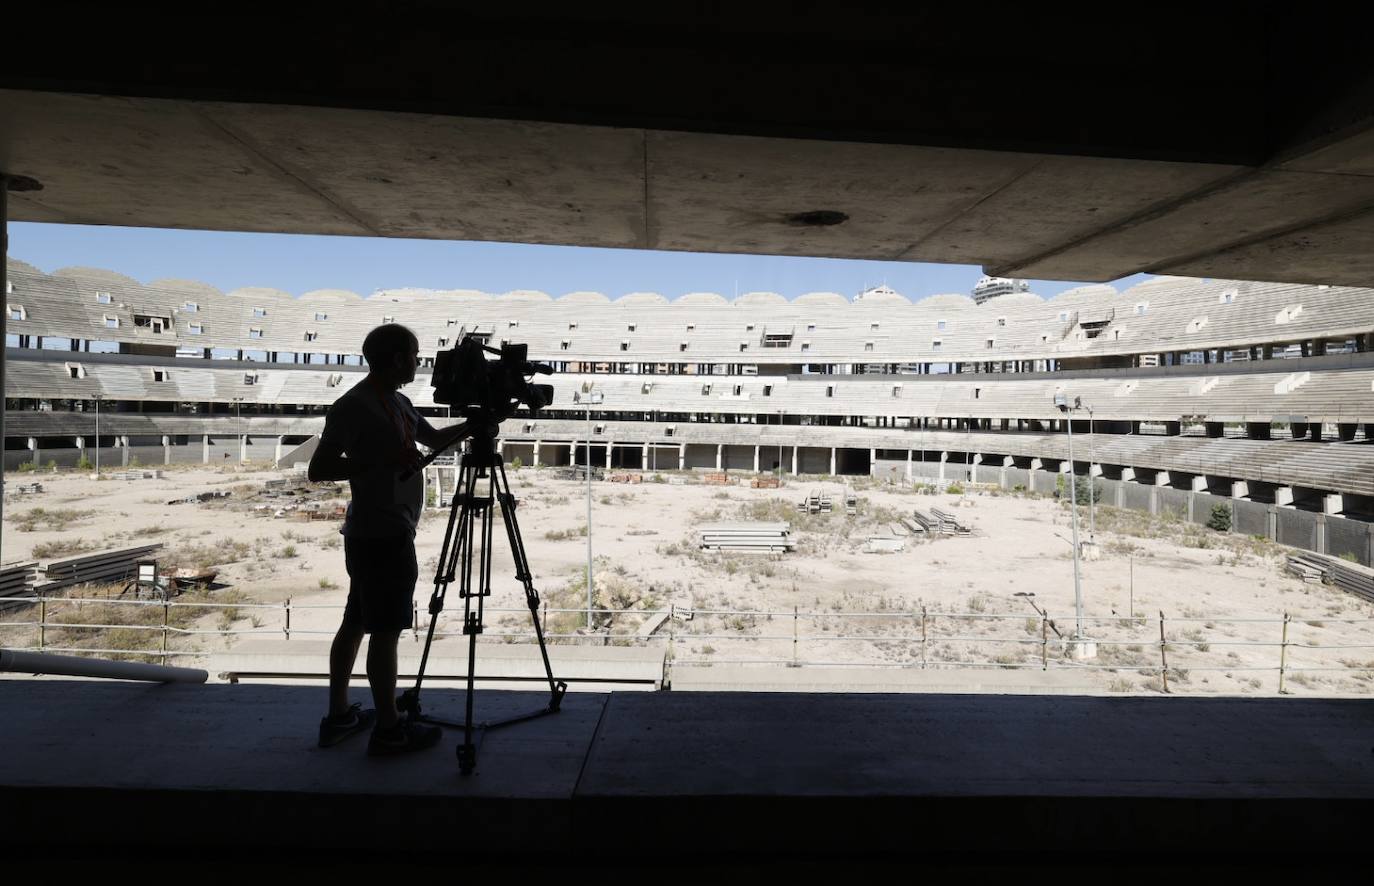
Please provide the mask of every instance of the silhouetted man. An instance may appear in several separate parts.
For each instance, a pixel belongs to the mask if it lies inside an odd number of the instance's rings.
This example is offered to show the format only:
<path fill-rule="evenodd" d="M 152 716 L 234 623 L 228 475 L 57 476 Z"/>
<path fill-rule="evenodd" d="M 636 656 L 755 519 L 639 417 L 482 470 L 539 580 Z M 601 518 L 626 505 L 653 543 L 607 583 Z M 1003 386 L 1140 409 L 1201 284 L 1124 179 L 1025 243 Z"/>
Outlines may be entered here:
<path fill-rule="evenodd" d="M 424 486 L 416 443 L 435 449 L 447 448 L 468 435 L 466 423 L 436 431 L 398 389 L 413 380 L 419 362 L 417 337 L 403 325 L 388 324 L 372 330 L 361 345 L 370 373 L 330 407 L 319 443 L 308 467 L 311 481 L 349 480 L 352 495 L 342 532 L 350 587 L 342 623 L 331 647 L 329 713 L 320 724 L 319 745 L 326 748 L 371 727 L 369 755 L 397 754 L 432 747 L 440 738 L 440 728 L 401 719 L 396 708 L 397 648 L 400 631 L 411 626 L 413 599 L 418 570 L 413 538 L 423 505 Z M 371 634 L 366 670 L 376 710 L 364 710 L 348 701 L 349 681 L 363 634 Z"/>

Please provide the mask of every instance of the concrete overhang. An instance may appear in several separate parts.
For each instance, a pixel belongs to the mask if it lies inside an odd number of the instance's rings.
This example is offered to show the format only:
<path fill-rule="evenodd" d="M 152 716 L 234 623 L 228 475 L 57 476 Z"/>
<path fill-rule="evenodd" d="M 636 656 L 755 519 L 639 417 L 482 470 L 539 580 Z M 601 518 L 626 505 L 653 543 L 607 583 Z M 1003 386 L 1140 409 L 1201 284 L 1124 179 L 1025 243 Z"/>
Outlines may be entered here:
<path fill-rule="evenodd" d="M 1084 21 L 1074 12 L 1004 10 L 998 29 L 1036 52 L 999 51 L 974 11 L 748 10 L 724 19 L 671 11 L 440 12 L 428 4 L 396 4 L 385 21 L 342 15 L 329 22 L 277 12 L 269 29 L 247 14 L 198 33 L 194 45 L 139 46 L 147 24 L 116 11 L 86 10 L 80 22 L 51 22 L 64 43 L 16 40 L 0 63 L 0 170 L 38 180 L 43 190 L 12 193 L 11 218 L 20 221 L 536 243 L 979 264 L 1002 275 L 1104 281 L 1139 272 L 1374 286 L 1374 94 L 1357 26 L 1279 7 L 1249 18 L 1224 9 L 1202 9 L 1187 22 L 1133 20 L 1129 33 Z"/>

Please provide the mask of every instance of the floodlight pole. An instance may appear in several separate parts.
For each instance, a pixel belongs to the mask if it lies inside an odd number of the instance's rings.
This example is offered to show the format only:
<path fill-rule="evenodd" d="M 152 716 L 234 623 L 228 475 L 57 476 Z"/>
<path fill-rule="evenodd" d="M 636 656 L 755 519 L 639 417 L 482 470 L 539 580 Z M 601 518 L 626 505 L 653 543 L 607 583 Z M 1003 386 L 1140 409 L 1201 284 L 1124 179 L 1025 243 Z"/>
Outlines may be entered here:
<path fill-rule="evenodd" d="M 600 395 L 588 390 L 586 394 L 586 456 L 587 494 L 587 602 L 586 625 L 589 632 L 593 626 L 593 581 L 592 498 L 591 469 L 592 449 L 590 407 Z"/>
<path fill-rule="evenodd" d="M 1095 543 L 1095 500 L 1097 496 L 1093 473 L 1093 469 L 1095 462 L 1095 456 L 1094 447 L 1095 439 L 1093 410 L 1091 406 L 1086 406 L 1089 416 L 1090 425 L 1089 432 L 1089 459 L 1088 470 L 1090 514 L 1090 542 Z"/>
<path fill-rule="evenodd" d="M 1076 493 L 1076 477 L 1074 467 L 1072 440 L 1072 412 L 1066 410 L 1066 426 L 1068 438 L 1071 513 L 1072 517 L 1074 580 L 1076 619 L 1075 641 L 1083 639 L 1083 604 L 1080 571 L 1080 548 Z"/>

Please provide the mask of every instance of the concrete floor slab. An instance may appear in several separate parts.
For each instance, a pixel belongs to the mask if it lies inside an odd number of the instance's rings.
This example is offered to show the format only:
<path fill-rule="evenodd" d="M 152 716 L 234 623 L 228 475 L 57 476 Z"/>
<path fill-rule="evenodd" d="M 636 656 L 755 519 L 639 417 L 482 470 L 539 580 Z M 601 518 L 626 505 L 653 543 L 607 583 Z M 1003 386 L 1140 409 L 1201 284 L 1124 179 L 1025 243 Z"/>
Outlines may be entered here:
<path fill-rule="evenodd" d="M 562 713 L 490 733 L 482 742 L 475 776 L 459 776 L 450 732 L 440 748 L 404 759 L 369 760 L 362 737 L 328 751 L 313 747 L 323 689 L 274 685 L 162 686 L 107 682 L 0 678 L 0 804 L 10 812 L 0 846 L 40 856 L 75 850 L 95 855 L 171 846 L 188 853 L 228 850 L 390 854 L 412 846 L 442 858 L 583 860 L 615 843 L 612 864 L 662 858 L 667 839 L 675 858 L 703 861 L 742 857 L 893 859 L 917 850 L 936 858 L 1020 859 L 1029 851 L 1071 852 L 1084 859 L 1194 856 L 1244 858 L 1296 849 L 1324 860 L 1359 847 L 1374 797 L 1374 706 L 1366 700 L 1117 698 L 966 695 L 643 692 L 568 695 Z M 542 693 L 489 691 L 476 697 L 479 720 L 536 710 L 548 701 Z M 436 688 L 425 693 L 426 712 L 461 717 L 462 692 Z"/>

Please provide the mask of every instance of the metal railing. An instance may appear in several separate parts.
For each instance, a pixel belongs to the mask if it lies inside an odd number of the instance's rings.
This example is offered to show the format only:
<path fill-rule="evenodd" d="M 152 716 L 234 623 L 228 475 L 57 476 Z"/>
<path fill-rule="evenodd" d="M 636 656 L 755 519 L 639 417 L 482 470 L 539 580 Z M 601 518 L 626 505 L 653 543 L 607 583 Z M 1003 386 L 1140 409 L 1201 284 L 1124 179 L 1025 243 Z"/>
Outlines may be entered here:
<path fill-rule="evenodd" d="M 1284 614 L 1280 617 L 1136 616 L 1084 617 L 1087 631 L 1098 650 L 1096 660 L 1075 660 L 1069 651 L 1075 641 L 1060 635 L 1055 619 L 1046 614 L 955 612 L 929 609 L 862 611 L 742 610 L 671 607 L 653 610 L 592 610 L 602 629 L 570 629 L 568 622 L 582 623 L 588 610 L 540 607 L 546 637 L 551 643 L 664 646 L 667 669 L 726 665 L 916 669 L 992 669 L 1132 673 L 1159 678 L 1161 691 L 1172 692 L 1193 673 L 1276 673 L 1278 693 L 1286 693 L 1290 681 L 1306 682 L 1308 674 L 1337 672 L 1358 677 L 1374 691 L 1374 655 L 1363 661 L 1328 656 L 1374 649 L 1374 619 Z M 32 629 L 27 645 L 0 644 L 5 649 L 142 657 L 165 660 L 175 657 L 208 657 L 218 651 L 194 646 L 195 638 L 280 637 L 332 637 L 338 624 L 305 626 L 313 612 L 342 612 L 341 604 L 300 604 L 288 599 L 279 604 L 194 602 L 36 596 L 7 599 L 9 603 L 34 604 L 24 618 L 0 621 L 0 632 Z M 487 638 L 507 643 L 534 642 L 533 628 L 496 620 L 501 616 L 528 616 L 528 609 L 488 607 Z M 1294 626 L 1322 629 L 1332 625 L 1362 625 L 1356 642 L 1314 643 L 1294 636 Z M 133 623 L 117 619 L 79 618 L 85 607 L 141 607 L 153 616 Z M 209 629 L 173 616 L 182 609 L 210 614 L 229 612 L 232 623 Z M 100 644 L 103 630 L 149 635 L 148 644 Z M 1239 638 L 1224 627 L 1271 625 L 1274 637 L 1266 640 Z M 428 630 L 428 612 L 413 604 L 411 628 L 403 634 L 418 642 Z M 1241 660 L 1233 649 L 1271 649 L 1269 664 Z M 759 654 L 717 655 L 714 643 L 760 647 Z M 1194 660 L 1215 648 L 1233 650 L 1225 662 Z M 435 638 L 463 637 L 460 623 L 449 631 L 441 619 Z M 654 631 L 642 634 L 637 627 L 657 617 L 665 617 Z M 623 633 L 605 623 L 630 621 Z M 968 658 L 960 649 L 983 651 L 983 657 Z M 1314 660 L 1296 664 L 1292 657 L 1306 653 Z M 271 614 L 278 623 L 269 627 L 261 617 Z M 235 626 L 247 618 L 252 628 Z M 1018 623 L 1019 631 L 1004 629 Z"/>

